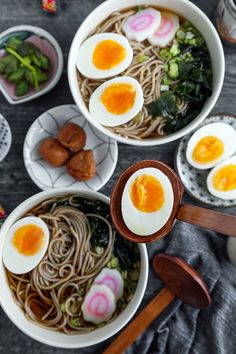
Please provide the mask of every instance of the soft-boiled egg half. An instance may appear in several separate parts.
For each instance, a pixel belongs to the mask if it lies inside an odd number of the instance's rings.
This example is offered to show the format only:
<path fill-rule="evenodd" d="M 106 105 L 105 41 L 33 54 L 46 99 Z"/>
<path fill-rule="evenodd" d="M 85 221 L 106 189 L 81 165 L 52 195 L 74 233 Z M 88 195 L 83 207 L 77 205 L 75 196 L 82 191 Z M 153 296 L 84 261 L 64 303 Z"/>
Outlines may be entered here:
<path fill-rule="evenodd" d="M 90 98 L 89 105 L 89 110 L 93 118 L 98 122 L 103 125 L 108 126 L 117 126 L 126 123 L 132 119 L 138 114 L 142 107 L 144 102 L 142 89 L 138 81 L 132 77 L 126 76 L 121 77 L 117 77 L 113 79 L 107 81 L 98 87 L 93 93 Z"/>
<path fill-rule="evenodd" d="M 236 156 L 232 156 L 212 169 L 207 178 L 207 187 L 209 191 L 213 196 L 226 200 L 236 199 Z"/>
<path fill-rule="evenodd" d="M 124 71 L 131 63 L 133 58 L 133 51 L 127 39 L 122 35 L 117 34 L 113 33 L 99 33 L 101 34 L 96 34 L 86 39 L 79 49 L 77 56 L 76 65 L 80 73 L 86 77 L 94 79 L 100 79 L 112 77 L 117 75 Z"/>
<path fill-rule="evenodd" d="M 26 273 L 30 271 L 36 267 L 43 257 L 47 249 L 49 241 L 49 230 L 47 226 L 44 221 L 37 217 L 26 217 L 19 220 L 11 226 L 7 234 L 6 239 L 4 244 L 3 257 L 3 262 L 7 269 L 13 273 L 18 274 L 22 274 Z"/>
<path fill-rule="evenodd" d="M 128 180 L 123 191 L 121 202 L 121 209 L 123 220 L 127 227 L 135 234 L 145 236 L 150 235 L 160 230 L 167 222 L 172 212 L 174 201 L 174 195 L 171 183 L 166 175 L 161 171 L 155 168 L 143 168 L 135 172 Z"/>
<path fill-rule="evenodd" d="M 207 169 L 213 167 L 230 156 L 233 155 L 236 150 L 236 131 L 229 125 L 225 123 L 212 123 L 207 125 L 206 125 L 196 131 L 189 140 L 187 147 L 186 154 L 187 161 L 194 167 L 200 169 Z"/>

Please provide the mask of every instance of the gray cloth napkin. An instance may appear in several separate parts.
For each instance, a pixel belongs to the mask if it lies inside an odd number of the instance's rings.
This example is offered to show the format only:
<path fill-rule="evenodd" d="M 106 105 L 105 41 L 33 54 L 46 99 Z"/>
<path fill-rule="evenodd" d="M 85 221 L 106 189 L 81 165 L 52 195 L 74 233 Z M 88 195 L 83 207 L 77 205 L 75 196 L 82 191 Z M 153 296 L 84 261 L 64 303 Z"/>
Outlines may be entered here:
<path fill-rule="evenodd" d="M 206 230 L 200 229 L 184 223 L 177 222 L 171 234 L 166 238 L 147 246 L 149 250 L 150 259 L 158 252 L 174 255 L 184 258 L 188 262 L 203 275 L 209 288 L 212 298 L 212 304 L 206 309 L 201 311 L 184 304 L 176 298 L 171 305 L 153 323 L 146 332 L 139 337 L 132 347 L 127 350 L 126 354 L 142 354 L 146 353 L 165 354 L 236 354 L 236 268 L 228 261 L 225 248 L 226 244 L 226 237 Z M 150 264 L 150 275 L 145 300 L 142 304 L 142 307 L 150 301 L 153 296 L 157 294 L 164 286 L 152 270 L 151 261 Z"/>

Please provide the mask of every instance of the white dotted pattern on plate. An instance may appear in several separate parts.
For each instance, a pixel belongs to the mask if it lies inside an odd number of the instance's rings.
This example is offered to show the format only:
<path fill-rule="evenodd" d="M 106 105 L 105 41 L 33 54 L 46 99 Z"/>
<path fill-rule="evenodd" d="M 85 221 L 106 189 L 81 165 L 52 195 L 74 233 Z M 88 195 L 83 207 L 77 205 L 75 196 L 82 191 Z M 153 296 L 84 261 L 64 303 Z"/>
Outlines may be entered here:
<path fill-rule="evenodd" d="M 0 114 L 0 161 L 2 161 L 6 156 L 9 151 L 11 144 L 12 137 L 11 135 L 11 131 L 8 123 L 4 117 Z"/>
<path fill-rule="evenodd" d="M 27 133 L 24 144 L 24 161 L 28 174 L 38 187 L 44 190 L 54 188 L 78 186 L 78 189 L 98 191 L 107 182 L 113 173 L 117 162 L 118 154 L 118 149 L 116 141 L 95 130 L 79 111 L 75 105 L 65 105 L 56 107 L 44 113 L 37 119 L 34 122 Z M 85 149 L 92 149 L 96 163 L 96 175 L 91 180 L 83 182 L 77 181 L 67 173 L 65 166 L 55 168 L 51 166 L 40 157 L 37 152 L 41 141 L 48 137 L 55 137 L 59 127 L 68 122 L 73 122 L 79 125 L 85 130 L 87 137 Z"/>
<path fill-rule="evenodd" d="M 192 198 L 196 199 L 205 204 L 216 207 L 230 207 L 236 205 L 236 200 L 225 200 L 217 198 L 210 194 L 207 188 L 206 181 L 208 175 L 211 169 L 203 170 L 199 170 L 191 166 L 188 162 L 186 158 L 186 152 L 187 144 L 189 140 L 193 133 L 199 129 L 200 127 L 210 123 L 221 122 L 227 123 L 231 126 L 236 130 L 236 117 L 231 116 L 221 114 L 223 115 L 216 115 L 205 119 L 203 123 L 196 129 L 191 133 L 182 138 L 180 142 L 176 152 L 175 163 L 176 170 L 185 188 L 185 190 Z"/>

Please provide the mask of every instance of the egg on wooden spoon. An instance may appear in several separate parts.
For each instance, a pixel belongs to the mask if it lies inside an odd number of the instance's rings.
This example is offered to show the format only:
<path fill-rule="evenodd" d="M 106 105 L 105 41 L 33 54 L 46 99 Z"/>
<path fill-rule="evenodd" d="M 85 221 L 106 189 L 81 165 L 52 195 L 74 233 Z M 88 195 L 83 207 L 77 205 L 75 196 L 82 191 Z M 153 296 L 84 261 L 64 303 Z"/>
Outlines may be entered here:
<path fill-rule="evenodd" d="M 207 187 L 210 193 L 214 196 L 221 199 L 228 200 L 236 199 L 236 156 L 232 156 L 212 169 L 207 178 Z"/>
<path fill-rule="evenodd" d="M 138 114 L 142 107 L 144 102 L 142 89 L 138 81 L 134 78 L 127 76 L 122 77 L 118 77 L 107 81 L 98 87 L 93 93 L 90 98 L 89 105 L 89 110 L 93 118 L 98 122 L 103 125 L 108 126 L 117 126 L 126 123 L 132 119 Z"/>
<path fill-rule="evenodd" d="M 171 183 L 166 175 L 161 171 L 155 168 L 144 168 L 135 172 L 128 180 L 123 191 L 121 202 L 121 211 L 124 222 L 129 229 L 136 234 L 146 236 L 154 233 L 160 230 L 166 223 L 171 215 L 174 203 L 174 195 Z"/>
<path fill-rule="evenodd" d="M 37 217 L 26 217 L 19 220 L 11 226 L 7 234 L 6 239 L 4 244 L 3 255 L 3 262 L 6 268 L 11 272 L 17 274 L 23 274 L 28 272 L 35 268 L 39 263 L 43 257 L 47 249 L 49 241 L 49 230 L 47 226 L 44 221 Z"/>
<path fill-rule="evenodd" d="M 213 167 L 230 156 L 233 155 L 236 150 L 236 131 L 229 125 L 225 123 L 212 123 L 202 127 L 195 132 L 191 137 L 188 142 L 186 153 L 186 157 L 188 162 L 194 167 L 200 169 L 208 169 Z"/>
<path fill-rule="evenodd" d="M 133 58 L 133 51 L 128 41 L 124 36 L 114 33 L 100 33 L 92 36 L 85 40 L 81 46 L 78 51 L 76 62 L 76 66 L 80 73 L 86 77 L 94 79 L 100 79 L 112 77 L 117 75 L 124 71 L 131 63 Z"/>

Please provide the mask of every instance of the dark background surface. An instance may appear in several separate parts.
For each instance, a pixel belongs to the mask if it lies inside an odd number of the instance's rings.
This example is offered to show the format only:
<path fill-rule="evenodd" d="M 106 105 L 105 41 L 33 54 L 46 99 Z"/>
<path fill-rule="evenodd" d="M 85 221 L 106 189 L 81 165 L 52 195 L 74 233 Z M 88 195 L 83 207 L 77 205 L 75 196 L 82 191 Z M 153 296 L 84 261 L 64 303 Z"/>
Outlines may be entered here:
<path fill-rule="evenodd" d="M 56 16 L 48 15 L 40 9 L 41 0 L 0 0 L 0 32 L 14 25 L 27 24 L 39 26 L 47 30 L 55 36 L 61 46 L 64 56 L 64 68 L 62 77 L 57 86 L 49 93 L 28 103 L 14 106 L 9 104 L 0 93 L 0 111 L 7 119 L 12 129 L 13 143 L 10 152 L 5 160 L 0 163 L 0 202 L 6 209 L 8 213 L 25 199 L 39 191 L 38 187 L 33 184 L 24 167 L 22 150 L 25 136 L 28 129 L 35 119 L 46 110 L 58 105 L 73 103 L 67 80 L 67 58 L 71 42 L 76 31 L 83 20 L 102 0 L 70 0 L 62 2 L 63 7 Z M 0 354 L 25 353 L 25 354 L 34 353 L 57 354 L 66 353 L 100 353 L 107 343 L 101 344 L 88 349 L 72 350 L 63 350 L 51 348 L 32 340 L 18 330 L 8 319 L 0 308 Z M 173 166 L 175 151 L 178 141 L 165 145 L 144 148 L 119 144 L 119 160 L 115 172 L 109 182 L 102 188 L 101 192 L 109 196 L 113 184 L 123 169 L 127 168 L 132 163 L 144 159 L 159 159 Z M 224 46 L 226 61 L 226 70 L 224 86 L 217 103 L 212 113 L 220 112 L 236 114 L 236 56 L 235 49 Z M 195 2 L 213 21 L 217 0 L 196 0 Z M 154 292 L 154 286 L 150 281 L 142 307 Z M 155 244 L 148 246 L 150 253 L 154 252 Z M 185 201 L 195 203 L 189 197 L 185 196 Z M 235 215 L 235 209 L 227 210 Z"/>

